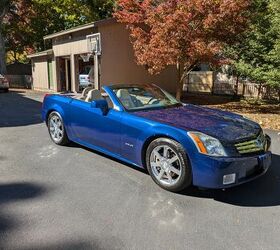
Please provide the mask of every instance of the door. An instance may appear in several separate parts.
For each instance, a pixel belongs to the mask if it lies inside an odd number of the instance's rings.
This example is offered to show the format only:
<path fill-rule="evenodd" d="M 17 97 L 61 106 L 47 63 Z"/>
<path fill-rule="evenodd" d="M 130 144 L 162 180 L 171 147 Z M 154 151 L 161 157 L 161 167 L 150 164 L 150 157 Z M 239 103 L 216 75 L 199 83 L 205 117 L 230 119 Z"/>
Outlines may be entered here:
<path fill-rule="evenodd" d="M 48 88 L 52 90 L 54 89 L 53 74 L 52 60 L 50 59 L 49 58 L 47 62 L 48 76 Z"/>
<path fill-rule="evenodd" d="M 74 140 L 83 144 L 91 145 L 96 146 L 103 149 L 119 155 L 120 154 L 121 122 L 121 112 L 117 111 L 113 109 L 110 109 L 107 115 L 103 115 L 103 114 L 99 108 L 92 108 L 90 103 L 84 101 L 73 99 L 70 105 L 71 115 L 71 128 L 73 137 Z"/>
<path fill-rule="evenodd" d="M 71 76 L 71 66 L 70 59 L 65 59 L 66 73 L 66 85 L 67 91 L 72 91 L 72 87 Z"/>

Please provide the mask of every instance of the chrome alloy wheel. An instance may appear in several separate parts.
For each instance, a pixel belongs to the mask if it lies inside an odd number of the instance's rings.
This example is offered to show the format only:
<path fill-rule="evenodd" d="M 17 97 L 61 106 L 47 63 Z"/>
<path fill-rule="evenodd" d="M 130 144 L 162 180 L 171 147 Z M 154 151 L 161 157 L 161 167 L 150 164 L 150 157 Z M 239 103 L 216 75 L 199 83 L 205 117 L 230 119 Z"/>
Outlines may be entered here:
<path fill-rule="evenodd" d="M 49 126 L 50 134 L 52 138 L 55 142 L 60 142 L 62 140 L 64 131 L 63 125 L 61 119 L 58 115 L 53 115 L 50 120 Z"/>
<path fill-rule="evenodd" d="M 180 178 L 182 173 L 182 170 L 181 163 L 177 154 L 172 148 L 166 145 L 162 145 L 155 147 L 152 151 L 150 157 L 150 164 L 153 175 L 155 176 L 160 183 L 170 186 L 176 184 Z"/>

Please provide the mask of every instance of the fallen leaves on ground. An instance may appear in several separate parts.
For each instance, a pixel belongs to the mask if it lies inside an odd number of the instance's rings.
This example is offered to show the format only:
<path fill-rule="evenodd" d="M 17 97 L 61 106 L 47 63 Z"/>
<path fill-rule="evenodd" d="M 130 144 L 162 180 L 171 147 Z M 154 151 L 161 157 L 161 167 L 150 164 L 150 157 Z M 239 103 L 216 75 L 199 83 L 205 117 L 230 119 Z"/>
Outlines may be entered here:
<path fill-rule="evenodd" d="M 263 101 L 240 99 L 233 99 L 232 97 L 228 97 L 205 95 L 189 95 L 184 98 L 184 102 L 202 105 L 207 107 L 216 108 L 228 111 L 237 113 L 255 121 L 260 124 L 263 128 L 268 129 L 276 130 L 280 131 L 280 103 L 268 101 Z"/>

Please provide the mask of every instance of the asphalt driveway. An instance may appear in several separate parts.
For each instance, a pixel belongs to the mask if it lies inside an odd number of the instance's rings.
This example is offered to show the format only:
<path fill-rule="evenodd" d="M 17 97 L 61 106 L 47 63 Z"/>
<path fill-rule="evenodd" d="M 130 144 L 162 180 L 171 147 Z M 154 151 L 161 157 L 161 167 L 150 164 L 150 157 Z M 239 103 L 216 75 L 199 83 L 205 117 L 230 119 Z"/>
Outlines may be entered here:
<path fill-rule="evenodd" d="M 40 110 L 43 93 L 13 91 L 7 94 L 0 92 L 0 248 L 5 249 L 153 249 L 279 249 L 280 243 L 280 137 L 276 131 L 265 131 L 272 137 L 273 155 L 273 165 L 266 175 L 253 182 L 224 191 L 220 190 L 207 190 L 203 191 L 193 188 L 180 194 L 169 193 L 156 186 L 146 173 L 85 148 L 75 145 L 64 147 L 54 145 L 49 138 L 45 124 L 41 123 Z"/>

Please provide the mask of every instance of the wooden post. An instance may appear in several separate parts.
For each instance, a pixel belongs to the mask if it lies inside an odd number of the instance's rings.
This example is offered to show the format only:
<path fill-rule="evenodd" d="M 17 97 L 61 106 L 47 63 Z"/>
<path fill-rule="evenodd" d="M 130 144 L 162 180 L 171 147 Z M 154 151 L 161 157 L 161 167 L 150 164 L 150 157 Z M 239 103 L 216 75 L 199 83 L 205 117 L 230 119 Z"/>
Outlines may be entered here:
<path fill-rule="evenodd" d="M 96 89 L 100 90 L 99 77 L 99 69 L 98 54 L 96 53 L 94 53 L 94 85 L 95 89 Z"/>

